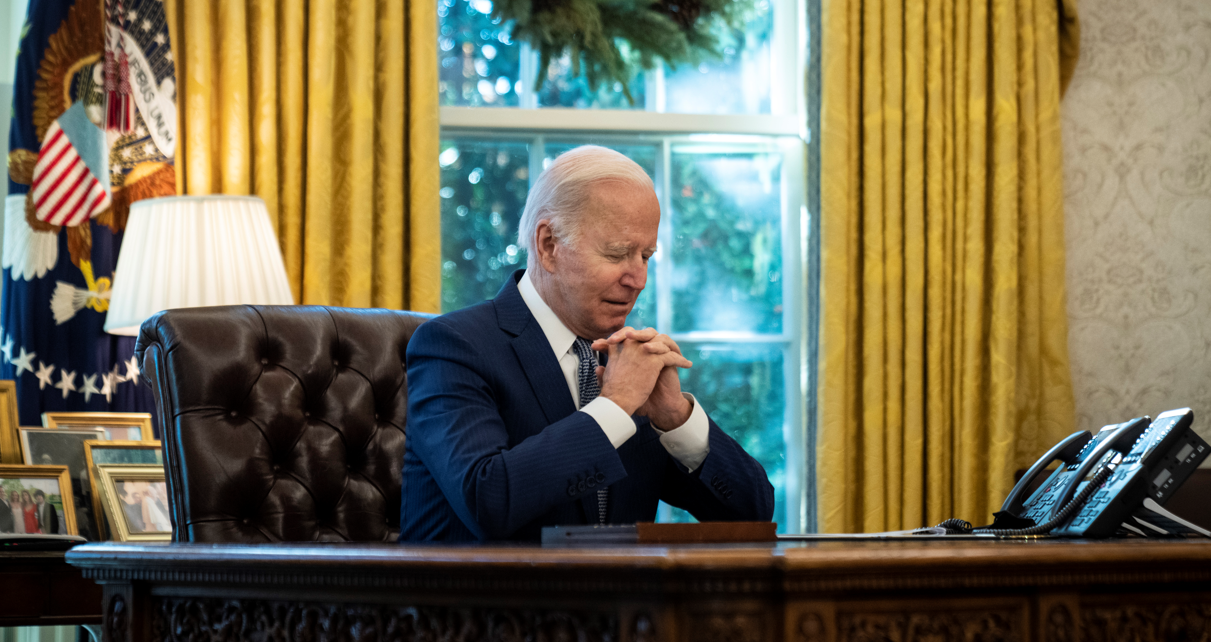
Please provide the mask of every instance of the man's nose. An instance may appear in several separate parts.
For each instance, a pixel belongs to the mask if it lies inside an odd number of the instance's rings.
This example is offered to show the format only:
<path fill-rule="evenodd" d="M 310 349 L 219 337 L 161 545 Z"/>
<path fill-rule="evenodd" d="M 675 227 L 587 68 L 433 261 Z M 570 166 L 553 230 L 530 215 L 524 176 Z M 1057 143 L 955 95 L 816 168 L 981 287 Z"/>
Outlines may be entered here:
<path fill-rule="evenodd" d="M 621 282 L 625 287 L 641 290 L 645 287 L 647 278 L 647 264 L 640 258 L 636 258 L 628 260 L 622 277 Z"/>

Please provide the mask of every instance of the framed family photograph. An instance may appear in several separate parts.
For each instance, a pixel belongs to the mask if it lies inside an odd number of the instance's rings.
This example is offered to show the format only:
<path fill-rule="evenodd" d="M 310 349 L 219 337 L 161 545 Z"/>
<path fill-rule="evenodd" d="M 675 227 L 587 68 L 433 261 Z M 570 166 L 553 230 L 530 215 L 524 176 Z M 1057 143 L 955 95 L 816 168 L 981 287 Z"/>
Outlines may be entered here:
<path fill-rule="evenodd" d="M 39 534 L 78 535 L 69 471 L 66 466 L 19 465 L 0 465 L 0 534 Z"/>
<path fill-rule="evenodd" d="M 145 441 L 154 439 L 151 414 L 147 413 L 76 412 L 47 412 L 42 415 L 43 427 L 50 429 L 69 429 L 73 430 L 90 429 L 102 429 L 105 433 L 104 440 Z"/>
<path fill-rule="evenodd" d="M 104 516 L 104 511 L 100 491 L 100 478 L 96 468 L 98 464 L 109 465 L 113 464 L 126 465 L 154 465 L 163 467 L 163 456 L 160 441 L 115 441 L 87 440 L 83 442 L 85 461 L 88 472 L 93 515 L 98 516 L 97 522 L 100 540 L 108 539 L 115 530 Z"/>
<path fill-rule="evenodd" d="M 169 514 L 164 466 L 140 464 L 97 464 L 96 468 L 98 479 L 98 489 L 109 524 L 113 525 L 112 540 L 117 541 L 167 541 L 171 539 L 172 529 Z"/>
<path fill-rule="evenodd" d="M 86 461 L 84 443 L 89 440 L 104 439 L 104 431 L 99 428 L 83 430 L 66 430 L 22 427 L 18 429 L 25 464 L 66 466 L 69 474 L 71 493 L 76 510 L 76 519 L 79 535 L 96 542 L 100 539 L 99 516 L 94 512 L 88 466 Z"/>
<path fill-rule="evenodd" d="M 21 464 L 23 460 L 19 444 L 18 427 L 19 423 L 17 407 L 16 388 L 15 382 L 11 380 L 0 380 L 0 464 Z"/>

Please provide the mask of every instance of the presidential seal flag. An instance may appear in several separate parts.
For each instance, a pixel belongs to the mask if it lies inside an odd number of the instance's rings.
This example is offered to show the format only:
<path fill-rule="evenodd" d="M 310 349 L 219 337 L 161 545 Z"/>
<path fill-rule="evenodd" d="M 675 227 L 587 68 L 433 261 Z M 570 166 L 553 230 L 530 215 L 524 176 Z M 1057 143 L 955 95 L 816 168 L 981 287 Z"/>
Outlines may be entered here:
<path fill-rule="evenodd" d="M 103 330 L 113 273 L 131 202 L 175 193 L 174 157 L 176 142 L 175 69 L 163 3 L 159 0 L 30 0 L 17 58 L 8 155 L 8 195 L 4 207 L 3 298 L 0 313 L 0 378 L 16 380 L 21 424 L 36 425 L 45 411 L 151 411 L 152 401 L 133 356 L 134 338 L 108 335 Z"/>

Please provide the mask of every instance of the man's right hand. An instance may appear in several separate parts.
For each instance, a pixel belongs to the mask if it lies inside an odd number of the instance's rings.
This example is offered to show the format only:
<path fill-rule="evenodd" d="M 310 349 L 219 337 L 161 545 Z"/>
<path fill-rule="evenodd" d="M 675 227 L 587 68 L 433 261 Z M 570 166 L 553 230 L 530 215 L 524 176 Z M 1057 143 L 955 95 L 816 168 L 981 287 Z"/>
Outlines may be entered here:
<path fill-rule="evenodd" d="M 630 415 L 634 414 L 649 398 L 662 370 L 669 366 L 688 368 L 693 364 L 679 353 L 669 350 L 666 345 L 628 338 L 608 347 L 608 363 L 603 372 L 601 395 L 608 398 Z"/>

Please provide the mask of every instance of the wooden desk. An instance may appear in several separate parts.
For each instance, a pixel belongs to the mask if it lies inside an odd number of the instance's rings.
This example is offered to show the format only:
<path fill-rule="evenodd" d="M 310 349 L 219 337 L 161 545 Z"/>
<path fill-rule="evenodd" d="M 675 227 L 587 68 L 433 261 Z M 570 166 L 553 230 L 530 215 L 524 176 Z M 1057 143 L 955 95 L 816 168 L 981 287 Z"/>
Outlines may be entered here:
<path fill-rule="evenodd" d="M 77 547 L 67 560 L 104 586 L 104 642 L 351 641 L 455 640 L 714 641 L 948 640 L 989 641 L 1206 640 L 1211 633 L 1211 543 L 1141 540 L 1109 542 L 1040 541 L 1020 542 L 900 542 L 555 549 L 528 547 L 480 547 L 360 545 L 131 545 L 104 543 Z"/>
<path fill-rule="evenodd" d="M 102 590 L 94 582 L 83 578 L 81 571 L 66 564 L 63 552 L 0 552 L 0 627 L 101 624 Z"/>

